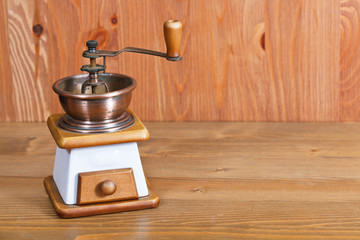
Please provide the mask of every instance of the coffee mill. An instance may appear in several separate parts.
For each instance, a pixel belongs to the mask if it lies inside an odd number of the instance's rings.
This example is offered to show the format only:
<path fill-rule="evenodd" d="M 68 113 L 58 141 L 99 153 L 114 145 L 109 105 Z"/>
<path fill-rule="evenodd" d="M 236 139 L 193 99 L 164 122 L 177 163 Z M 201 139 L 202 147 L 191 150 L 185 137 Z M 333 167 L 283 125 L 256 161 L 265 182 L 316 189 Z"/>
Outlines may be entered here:
<path fill-rule="evenodd" d="M 66 114 L 52 114 L 47 121 L 48 127 L 57 145 L 53 174 L 44 179 L 44 184 L 50 199 L 58 215 L 64 218 L 68 218 L 135 210 L 158 207 L 159 199 L 151 189 L 145 178 L 137 145 L 137 141 L 146 141 L 149 137 L 148 131 L 132 110 L 128 108 L 131 100 L 132 92 L 137 84 L 134 78 L 120 74 L 106 72 L 106 57 L 114 57 L 124 52 L 129 52 L 147 54 L 165 58 L 171 61 L 178 61 L 182 59 L 179 52 L 182 29 L 182 23 L 176 20 L 169 20 L 164 23 L 164 32 L 167 49 L 166 53 L 131 47 L 127 47 L 117 51 L 97 50 L 97 41 L 91 40 L 86 42 L 88 49 L 83 52 L 83 57 L 90 59 L 90 64 L 82 66 L 81 70 L 89 73 L 62 78 L 53 84 L 53 90 L 58 94 L 60 102 Z M 103 64 L 97 64 L 96 59 L 103 57 Z"/>

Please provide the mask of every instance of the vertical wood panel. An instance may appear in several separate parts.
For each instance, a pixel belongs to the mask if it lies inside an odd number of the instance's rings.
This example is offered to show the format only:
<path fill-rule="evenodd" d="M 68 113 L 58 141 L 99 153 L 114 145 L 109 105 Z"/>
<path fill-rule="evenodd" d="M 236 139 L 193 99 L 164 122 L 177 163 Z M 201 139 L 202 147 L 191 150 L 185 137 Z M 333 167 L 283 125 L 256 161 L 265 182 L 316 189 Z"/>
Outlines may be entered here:
<path fill-rule="evenodd" d="M 0 28 L 2 29 L 2 33 L 0 35 L 0 83 L 1 81 L 0 88 L 0 120 L 10 121 L 16 119 L 13 109 L 14 109 L 14 101 L 12 97 L 13 87 L 12 74 L 12 67 L 10 63 L 9 35 L 8 22 L 7 1 L 3 0 L 0 3 Z"/>
<path fill-rule="evenodd" d="M 6 110 L 14 112 L 16 121 L 40 121 L 45 119 L 49 113 L 47 98 L 45 96 L 49 89 L 50 84 L 47 85 L 45 80 L 47 72 L 41 71 L 40 64 L 45 65 L 50 63 L 44 63 L 39 55 L 41 50 L 39 39 L 33 32 L 34 13 L 40 10 L 37 2 L 27 1 L 8 1 L 8 11 L 9 57 L 11 68 L 13 87 L 11 91 L 6 94 L 11 97 L 13 103 L 13 107 Z"/>
<path fill-rule="evenodd" d="M 0 103 L 3 107 L 0 111 L 0 121 L 42 121 L 51 113 L 62 111 L 56 96 L 51 89 L 52 83 L 62 77 L 81 73 L 79 69 L 87 61 L 81 57 L 87 39 L 99 40 L 99 47 L 103 49 L 119 49 L 127 46 L 142 47 L 157 50 L 166 51 L 162 33 L 162 23 L 167 19 L 180 19 L 184 25 L 182 48 L 183 61 L 175 63 L 150 56 L 126 53 L 107 61 L 109 72 L 117 72 L 133 76 L 139 81 L 131 106 L 142 120 L 170 121 L 338 121 L 341 113 L 346 116 L 347 105 L 341 104 L 353 95 L 353 89 L 347 94 L 344 83 L 339 84 L 340 72 L 340 37 L 342 36 L 341 48 L 343 53 L 346 34 L 340 31 L 340 0 L 282 0 L 234 0 L 188 1 L 120 0 L 98 1 L 72 0 L 58 1 L 54 0 L 10 1 L 1 0 L 1 24 L 6 33 L 0 36 L 0 46 L 5 50 L 0 53 L 1 94 Z M 350 71 L 343 68 L 341 79 Z M 343 1 L 342 5 L 351 5 L 353 1 Z M 342 24 L 345 15 L 342 7 Z M 341 117 L 348 121 L 351 117 Z M 340 85 L 342 89 L 340 98 Z"/>
<path fill-rule="evenodd" d="M 338 18 L 339 14 L 338 0 L 330 1 L 267 1 L 266 15 L 267 31 L 266 44 L 268 71 L 271 83 L 273 103 L 271 107 L 275 110 L 273 120 L 288 121 L 335 121 L 339 119 L 339 92 L 338 88 L 339 80 L 339 37 L 340 31 Z"/>
<path fill-rule="evenodd" d="M 340 71 L 341 75 L 340 86 L 340 90 L 341 120 L 346 121 L 359 121 L 360 119 L 360 71 L 359 61 L 360 57 L 360 17 L 360 0 L 341 0 L 341 62 Z"/>

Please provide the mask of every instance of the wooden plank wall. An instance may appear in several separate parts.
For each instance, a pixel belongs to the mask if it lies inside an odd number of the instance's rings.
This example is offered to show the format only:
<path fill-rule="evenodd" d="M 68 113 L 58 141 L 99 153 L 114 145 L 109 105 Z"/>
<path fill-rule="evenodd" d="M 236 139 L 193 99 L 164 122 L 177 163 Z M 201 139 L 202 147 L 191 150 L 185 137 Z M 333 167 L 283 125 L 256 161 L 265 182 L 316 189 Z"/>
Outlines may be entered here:
<path fill-rule="evenodd" d="M 127 46 L 142 47 L 157 50 L 165 50 L 161 24 L 168 19 L 179 19 L 184 25 L 182 48 L 183 61 L 176 63 L 153 57 L 127 53 L 108 61 L 108 71 L 131 75 L 139 81 L 131 106 L 141 119 L 149 121 L 342 121 L 360 121 L 360 83 L 359 79 L 360 61 L 360 37 L 359 20 L 360 0 L 160 0 L 110 0 L 106 1 L 64 0 L 0 0 L 0 121 L 44 121 L 49 114 L 62 111 L 56 96 L 51 89 L 52 83 L 62 77 L 79 74 L 81 65 L 86 63 L 81 54 L 88 39 L 98 40 L 101 49 L 117 50 Z"/>

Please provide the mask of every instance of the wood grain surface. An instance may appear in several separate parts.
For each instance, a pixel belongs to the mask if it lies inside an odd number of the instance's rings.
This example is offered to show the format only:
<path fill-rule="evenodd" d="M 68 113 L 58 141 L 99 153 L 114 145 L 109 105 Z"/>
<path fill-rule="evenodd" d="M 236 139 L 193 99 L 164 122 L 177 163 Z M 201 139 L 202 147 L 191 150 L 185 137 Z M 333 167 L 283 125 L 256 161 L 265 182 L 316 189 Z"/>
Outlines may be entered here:
<path fill-rule="evenodd" d="M 11 0 L 0 0 L 0 27 L 2 31 L 0 38 L 0 121 L 44 121 L 50 114 L 62 111 L 56 96 L 51 89 L 52 83 L 63 77 L 80 73 L 80 67 L 87 62 L 81 56 L 86 40 L 93 39 L 99 41 L 99 49 L 117 50 L 129 46 L 165 51 L 165 44 L 162 32 L 162 23 L 168 19 L 178 19 L 184 24 L 181 48 L 183 61 L 175 63 L 154 57 L 125 53 L 114 59 L 108 59 L 108 70 L 129 75 L 137 79 L 138 83 L 131 106 L 141 119 L 156 121 L 360 121 L 359 44 L 359 20 L 360 0 L 201 0 L 197 1 L 183 0 L 111 0 L 107 1 L 63 0 L 35 0 L 31 1 Z"/>
<path fill-rule="evenodd" d="M 360 239 L 360 125 L 355 123 L 145 123 L 153 137 L 147 141 L 138 143 L 145 173 L 154 191 L 160 197 L 160 205 L 154 209 L 88 217 L 75 219 L 61 219 L 57 217 L 43 186 L 43 178 L 52 174 L 56 145 L 44 123 L 0 123 L 0 239 L 72 239 L 155 239 Z"/>
<path fill-rule="evenodd" d="M 360 105 L 359 101 L 360 97 L 359 92 L 360 88 L 359 67 L 357 60 L 360 56 L 360 51 L 359 47 L 360 41 L 360 32 L 359 28 L 360 22 L 360 1 L 341 1 L 341 61 L 340 72 L 341 76 L 340 81 L 340 96 L 341 120 L 348 121 L 360 121 Z"/>

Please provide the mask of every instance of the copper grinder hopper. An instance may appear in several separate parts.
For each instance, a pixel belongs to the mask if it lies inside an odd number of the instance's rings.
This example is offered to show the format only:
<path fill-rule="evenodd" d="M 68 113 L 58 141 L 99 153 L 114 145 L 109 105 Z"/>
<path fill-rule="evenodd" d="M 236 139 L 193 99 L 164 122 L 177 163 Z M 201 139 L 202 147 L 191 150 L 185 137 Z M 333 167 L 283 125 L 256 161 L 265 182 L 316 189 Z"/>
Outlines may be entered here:
<path fill-rule="evenodd" d="M 136 80 L 128 76 L 115 73 L 105 73 L 106 65 L 106 57 L 114 57 L 124 52 L 132 52 L 152 55 L 165 58 L 171 61 L 178 61 L 182 59 L 179 49 L 182 31 L 182 23 L 176 20 L 169 20 L 164 23 L 164 33 L 167 49 L 166 53 L 144 49 L 131 47 L 127 47 L 117 51 L 96 50 L 98 43 L 93 40 L 87 41 L 88 50 L 83 52 L 83 57 L 90 59 L 90 64 L 82 66 L 81 70 L 89 73 L 67 77 L 59 80 L 53 84 L 53 90 L 58 94 L 60 103 L 66 113 L 58 122 L 59 127 L 68 131 L 79 133 L 102 133 L 120 131 L 130 126 L 134 123 L 135 119 L 132 115 L 126 111 L 131 101 L 132 92 L 137 85 Z M 96 63 L 96 59 L 101 57 L 104 59 L 102 65 Z"/>

